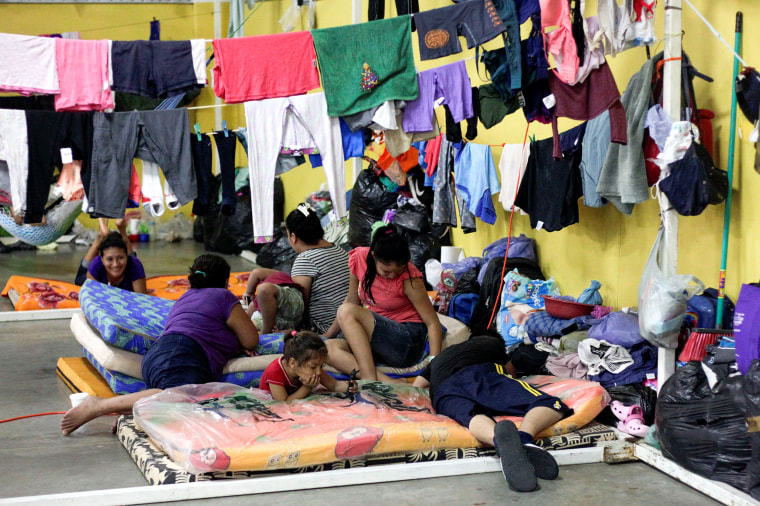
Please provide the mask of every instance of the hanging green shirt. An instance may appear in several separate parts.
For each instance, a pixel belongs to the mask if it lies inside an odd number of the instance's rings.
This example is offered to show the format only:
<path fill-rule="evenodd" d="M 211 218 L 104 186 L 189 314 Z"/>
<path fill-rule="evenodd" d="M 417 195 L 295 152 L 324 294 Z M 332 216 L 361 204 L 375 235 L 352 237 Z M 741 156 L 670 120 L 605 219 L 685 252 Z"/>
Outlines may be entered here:
<path fill-rule="evenodd" d="M 411 41 L 411 16 L 405 15 L 393 18 L 332 28 L 312 30 L 322 83 L 330 116 L 345 116 L 370 109 L 390 100 L 415 100 L 419 92 Z"/>

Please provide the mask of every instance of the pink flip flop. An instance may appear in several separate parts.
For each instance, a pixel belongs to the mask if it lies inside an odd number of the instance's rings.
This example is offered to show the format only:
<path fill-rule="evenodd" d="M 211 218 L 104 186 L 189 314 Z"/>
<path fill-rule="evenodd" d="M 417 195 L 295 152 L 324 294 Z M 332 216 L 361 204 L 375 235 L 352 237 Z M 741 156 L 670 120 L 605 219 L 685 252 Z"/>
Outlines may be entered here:
<path fill-rule="evenodd" d="M 645 425 L 641 407 L 637 405 L 627 406 L 618 401 L 614 401 L 609 405 L 614 415 L 621 420 L 617 425 L 618 430 L 639 437 L 645 437 L 650 427 Z"/>

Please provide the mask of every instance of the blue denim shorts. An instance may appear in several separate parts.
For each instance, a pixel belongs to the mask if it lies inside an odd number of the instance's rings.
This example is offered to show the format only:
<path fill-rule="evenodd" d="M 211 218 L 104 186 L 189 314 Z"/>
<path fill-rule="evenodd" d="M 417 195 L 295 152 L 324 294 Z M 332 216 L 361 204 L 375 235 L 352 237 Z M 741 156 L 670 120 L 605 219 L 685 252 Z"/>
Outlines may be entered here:
<path fill-rule="evenodd" d="M 370 343 L 375 363 L 399 368 L 411 366 L 420 361 L 423 355 L 427 338 L 427 327 L 424 323 L 414 322 L 400 323 L 383 316 L 373 313 L 375 324 Z"/>
<path fill-rule="evenodd" d="M 214 381 L 206 353 L 197 341 L 180 334 L 167 334 L 160 337 L 144 356 L 142 363 L 142 374 L 147 388 L 158 388 L 163 389 L 190 384 L 201 384 Z"/>

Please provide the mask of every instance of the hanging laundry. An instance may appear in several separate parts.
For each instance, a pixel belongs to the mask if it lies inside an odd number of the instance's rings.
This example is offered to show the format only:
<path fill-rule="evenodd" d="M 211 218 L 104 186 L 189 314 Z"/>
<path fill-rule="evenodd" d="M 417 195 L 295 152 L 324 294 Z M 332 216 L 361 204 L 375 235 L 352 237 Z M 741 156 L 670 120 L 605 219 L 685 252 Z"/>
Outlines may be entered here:
<path fill-rule="evenodd" d="M 582 184 L 579 169 L 582 144 L 586 124 L 584 123 L 560 135 L 564 157 L 560 160 L 553 159 L 553 138 L 531 142 L 529 162 L 522 182 L 519 188 L 515 204 L 529 214 L 532 228 L 545 230 L 549 232 L 558 231 L 579 221 L 577 201 L 582 195 Z"/>
<path fill-rule="evenodd" d="M 26 111 L 26 132 L 29 146 L 28 153 L 29 170 L 27 179 L 26 208 L 24 223 L 32 224 L 41 222 L 45 211 L 45 207 L 56 167 L 60 167 L 62 163 L 63 149 L 69 149 L 70 160 L 82 160 L 81 178 L 86 192 L 90 181 L 90 170 L 92 157 L 93 129 L 93 112 L 66 112 Z M 126 179 L 127 185 L 130 178 L 127 173 Z"/>
<path fill-rule="evenodd" d="M 150 217 L 160 217 L 164 214 L 166 207 L 164 203 L 164 190 L 162 189 L 159 171 L 159 164 L 149 161 L 143 161 L 142 180 L 141 188 L 142 192 L 142 206 Z"/>
<path fill-rule="evenodd" d="M 206 87 L 208 79 L 207 77 L 206 46 L 206 42 L 202 39 L 194 39 L 190 40 L 193 65 L 197 84 L 201 87 Z"/>
<path fill-rule="evenodd" d="M 426 172 L 427 176 L 432 176 L 436 173 L 439 161 L 439 158 L 441 150 L 441 144 L 444 136 L 440 134 L 426 144 L 426 148 L 424 161 L 426 166 Z"/>
<path fill-rule="evenodd" d="M 212 167 L 212 153 L 211 140 L 209 136 L 205 134 L 201 134 L 199 141 L 196 133 L 190 133 L 190 143 L 197 184 L 197 195 L 192 207 L 192 213 L 198 216 L 206 216 L 208 212 L 210 204 L 210 187 L 213 176 Z"/>
<path fill-rule="evenodd" d="M 372 21 L 382 19 L 385 17 L 385 0 L 369 0 L 368 7 L 368 21 Z M 398 16 L 415 13 L 419 12 L 418 0 L 395 0 L 396 11 Z"/>
<path fill-rule="evenodd" d="M 581 171 L 584 203 L 587 207 L 599 208 L 606 204 L 607 200 L 601 197 L 596 190 L 601 172 L 611 141 L 611 130 L 608 110 L 601 114 L 587 123 L 582 149 Z"/>
<path fill-rule="evenodd" d="M 539 0 L 541 15 L 541 28 L 545 43 L 546 51 L 553 56 L 557 75 L 566 84 L 574 81 L 579 65 L 579 59 L 577 53 L 577 48 L 573 36 L 569 5 L 567 0 Z M 549 33 L 546 29 L 552 29 Z"/>
<path fill-rule="evenodd" d="M 399 168 L 405 172 L 407 172 L 411 169 L 419 165 L 418 160 L 418 156 L 419 154 L 416 148 L 410 148 L 409 150 L 396 157 L 392 156 L 386 148 L 377 161 L 377 165 L 383 170 L 387 170 L 394 161 L 398 162 Z"/>
<path fill-rule="evenodd" d="M 156 20 L 154 16 L 154 19 L 150 23 L 150 32 L 149 41 L 155 41 L 160 40 L 160 21 Z"/>
<path fill-rule="evenodd" d="M 540 14 L 540 7 L 539 0 L 513 0 L 517 12 L 519 25 L 523 23 L 532 16 Z M 493 0 L 495 6 L 499 9 L 499 4 L 502 2 L 506 2 L 511 0 Z"/>
<path fill-rule="evenodd" d="M 461 192 L 468 209 L 476 216 L 486 223 L 493 225 L 497 217 L 491 195 L 501 192 L 501 186 L 496 171 L 490 146 L 471 143 L 466 143 L 458 160 L 454 165 L 455 171 L 455 178 L 457 190 Z"/>
<path fill-rule="evenodd" d="M 620 100 L 620 94 L 609 66 L 605 64 L 590 74 L 587 80 L 574 86 L 565 85 L 555 74 L 550 74 L 549 79 L 550 89 L 556 100 L 555 110 L 552 122 L 554 141 L 554 156 L 556 160 L 562 156 L 557 123 L 559 117 L 566 117 L 577 120 L 586 120 L 594 118 L 603 112 L 609 110 L 611 130 L 611 141 L 620 144 L 626 144 L 627 140 L 626 127 L 626 112 Z"/>
<path fill-rule="evenodd" d="M 597 189 L 598 194 L 613 203 L 617 209 L 626 214 L 631 214 L 634 205 L 648 200 L 649 196 L 642 143 L 645 130 L 646 117 L 652 98 L 651 82 L 658 62 L 664 58 L 661 52 L 645 63 L 639 71 L 630 79 L 621 99 L 622 104 L 626 112 L 627 132 L 627 144 L 623 145 L 613 143 L 609 147 L 599 178 Z"/>
<path fill-rule="evenodd" d="M 132 163 L 131 172 L 130 182 L 129 187 L 127 204 L 127 208 L 136 208 L 140 207 L 142 198 L 142 189 L 140 184 L 140 180 L 137 173 L 134 163 Z"/>
<path fill-rule="evenodd" d="M 156 98 L 164 98 L 181 94 L 200 87 L 193 57 L 193 46 L 190 41 L 112 41 L 111 46 L 111 58 L 113 73 L 113 90 Z"/>
<path fill-rule="evenodd" d="M 56 43 L 54 38 L 39 37 L 2 33 L 0 37 L 0 46 L 3 50 L 0 54 L 0 91 L 6 92 L 18 92 L 24 95 L 29 95 L 33 93 L 46 94 L 56 94 L 60 92 L 56 62 Z"/>
<path fill-rule="evenodd" d="M 505 211 L 511 211 L 513 206 L 519 183 L 523 181 L 530 155 L 530 142 L 523 144 L 508 144 L 504 145 L 499 163 L 499 168 L 502 186 L 499 199 Z M 518 208 L 515 209 L 522 211 Z"/>
<path fill-rule="evenodd" d="M 454 121 L 458 122 L 473 116 L 471 84 L 464 61 L 459 61 L 418 73 L 419 91 L 419 97 L 407 103 L 404 113 L 403 127 L 406 133 L 425 132 L 432 130 L 432 120 L 435 105 L 448 104 Z"/>
<path fill-rule="evenodd" d="M 222 182 L 222 202 L 221 211 L 223 215 L 230 216 L 234 214 L 236 209 L 235 164 L 235 157 L 237 138 L 233 135 L 226 134 L 223 132 L 214 132 L 213 137 L 216 145 Z"/>
<path fill-rule="evenodd" d="M 186 108 L 167 110 L 137 111 L 118 113 L 94 113 L 92 121 L 94 128 L 94 137 L 92 143 L 92 172 L 88 194 L 89 204 L 86 211 L 94 217 L 119 218 L 124 216 L 126 205 L 131 165 L 133 158 L 158 164 L 174 192 L 180 205 L 185 205 L 197 197 L 197 185 L 190 146 L 190 127 Z"/>
<path fill-rule="evenodd" d="M 312 30 L 322 82 L 330 116 L 345 116 L 369 109 L 389 100 L 414 100 L 419 96 L 411 41 L 410 16 L 400 16 L 395 18 L 332 28 Z M 377 83 L 369 90 L 363 90 L 361 84 L 365 63 L 377 75 Z"/>
<path fill-rule="evenodd" d="M 227 103 L 240 103 L 248 101 L 304 94 L 320 86 L 316 63 L 316 56 L 311 33 L 306 31 L 229 39 L 213 39 L 215 62 L 213 69 L 215 94 Z"/>
<path fill-rule="evenodd" d="M 483 85 L 478 88 L 479 106 L 479 118 L 484 127 L 488 130 L 502 121 L 506 115 L 510 114 L 520 109 L 520 102 L 517 96 L 511 98 L 508 102 L 504 102 L 499 94 L 491 84 Z"/>
<path fill-rule="evenodd" d="M 657 41 L 654 25 L 655 11 L 657 0 L 633 0 L 633 4 L 632 9 L 634 18 L 632 17 L 632 41 L 634 45 L 650 45 Z"/>
<path fill-rule="evenodd" d="M 471 49 L 493 39 L 507 30 L 491 0 L 474 1 L 468 1 L 421 12 L 415 15 L 414 20 L 418 32 L 420 56 L 421 60 L 427 60 L 439 58 L 462 52 L 458 36 L 462 35 L 467 40 L 467 47 Z M 516 36 L 519 41 L 519 28 Z"/>
<path fill-rule="evenodd" d="M 626 5 L 632 4 L 632 0 L 626 0 L 625 5 L 618 5 L 616 0 L 598 0 L 597 14 L 599 26 L 599 30 L 593 39 L 602 43 L 604 47 L 605 54 L 613 56 L 632 46 L 629 42 L 633 40 L 635 36 L 633 32 L 631 18 L 631 13 L 627 12 Z"/>
<path fill-rule="evenodd" d="M 340 123 L 344 160 L 347 160 L 352 157 L 363 157 L 365 148 L 364 137 L 362 130 L 354 132 L 353 133 L 343 118 L 339 118 Z M 321 156 L 318 154 L 309 155 L 312 168 L 322 167 Z M 278 163 L 280 163 L 282 157 L 278 157 Z"/>
<path fill-rule="evenodd" d="M 467 207 L 461 194 L 455 187 L 452 178 L 456 154 L 456 147 L 441 135 L 440 148 L 438 157 L 439 163 L 435 175 L 434 185 L 433 218 L 434 223 L 446 224 L 457 227 L 456 205 L 458 204 L 463 233 L 470 233 L 476 231 L 475 217 Z"/>
<path fill-rule="evenodd" d="M 273 235 L 273 212 L 271 203 L 274 197 L 274 170 L 280 147 L 285 146 L 308 148 L 318 147 L 323 162 L 334 210 L 338 218 L 346 217 L 345 173 L 340 125 L 337 117 L 328 117 L 325 93 L 315 93 L 306 95 L 245 102 L 247 130 L 257 134 L 250 137 L 248 150 L 254 239 L 257 243 L 271 242 Z"/>
<path fill-rule="evenodd" d="M 109 81 L 108 71 L 109 67 L 109 53 L 107 40 L 92 41 L 88 40 L 77 40 L 55 39 L 58 76 L 62 93 L 55 95 L 55 110 L 85 111 L 89 110 L 100 111 L 114 108 L 114 100 Z"/>
<path fill-rule="evenodd" d="M 584 49 L 584 54 L 574 80 L 568 84 L 573 85 L 584 82 L 591 72 L 602 66 L 606 61 L 602 45 L 593 41 L 593 37 L 598 31 L 598 20 L 596 15 L 585 19 L 587 27 Z"/>
<path fill-rule="evenodd" d="M 403 128 L 403 110 L 397 110 L 396 120 L 398 128 L 384 131 L 385 143 L 386 148 L 392 156 L 397 156 L 409 150 L 413 143 L 418 142 L 426 141 L 434 138 L 440 134 L 440 128 L 436 116 L 433 116 L 433 129 L 427 132 L 419 132 L 411 134 L 406 133 Z"/>
<path fill-rule="evenodd" d="M 229 21 L 227 38 L 239 38 L 245 36 L 244 22 L 245 22 L 244 8 L 246 5 L 249 10 L 254 8 L 255 4 L 255 0 L 230 0 L 229 11 Z"/>
<path fill-rule="evenodd" d="M 0 109 L 0 151 L 0 159 L 7 163 L 10 184 L 9 188 L 13 212 L 16 216 L 23 216 L 26 209 L 27 181 L 29 170 L 29 163 L 26 112 L 22 110 L 14 110 Z"/>

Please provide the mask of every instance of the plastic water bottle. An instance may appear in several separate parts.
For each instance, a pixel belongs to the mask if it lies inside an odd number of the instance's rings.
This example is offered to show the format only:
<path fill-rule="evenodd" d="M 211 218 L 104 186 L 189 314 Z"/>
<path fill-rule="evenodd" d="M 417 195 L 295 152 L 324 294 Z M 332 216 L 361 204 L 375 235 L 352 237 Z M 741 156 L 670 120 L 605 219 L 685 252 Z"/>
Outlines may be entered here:
<path fill-rule="evenodd" d="M 156 241 L 158 240 L 158 236 L 155 221 L 151 221 L 150 224 L 150 230 L 149 234 L 152 241 Z"/>

